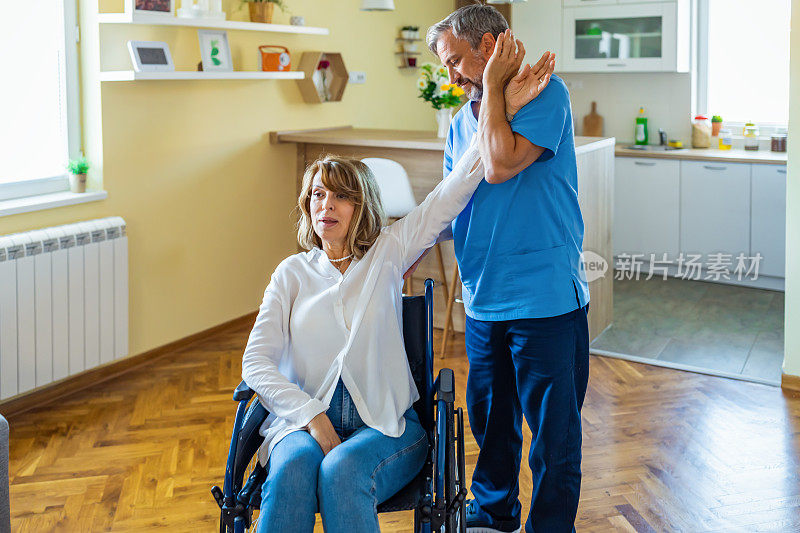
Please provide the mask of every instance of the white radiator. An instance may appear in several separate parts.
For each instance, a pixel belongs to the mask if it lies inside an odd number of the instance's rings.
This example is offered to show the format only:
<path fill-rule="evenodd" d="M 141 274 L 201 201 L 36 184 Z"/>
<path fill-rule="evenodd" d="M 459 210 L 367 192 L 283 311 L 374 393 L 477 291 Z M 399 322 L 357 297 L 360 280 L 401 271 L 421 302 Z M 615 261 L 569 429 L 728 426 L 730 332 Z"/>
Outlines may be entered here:
<path fill-rule="evenodd" d="M 128 352 L 128 253 L 125 221 L 118 216 L 0 237 L 0 400 L 8 398 L 126 356 Z"/>

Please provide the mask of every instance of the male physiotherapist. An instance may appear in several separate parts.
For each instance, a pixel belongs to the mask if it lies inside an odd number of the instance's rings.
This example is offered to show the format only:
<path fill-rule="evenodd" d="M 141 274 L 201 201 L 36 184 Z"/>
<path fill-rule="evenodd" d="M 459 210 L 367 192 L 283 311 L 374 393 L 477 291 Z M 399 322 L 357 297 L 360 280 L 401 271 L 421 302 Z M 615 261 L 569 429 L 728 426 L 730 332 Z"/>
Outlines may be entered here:
<path fill-rule="evenodd" d="M 518 110 L 511 109 L 491 115 L 479 143 L 486 175 L 469 204 L 452 224 L 455 252 L 460 268 L 467 317 L 465 339 L 470 367 L 466 393 L 470 425 L 480 450 L 473 476 L 467 516 L 467 532 L 510 532 L 520 530 L 521 510 L 518 481 L 522 447 L 521 422 L 524 413 L 533 437 L 528 459 L 533 479 L 531 508 L 524 530 L 551 533 L 574 531 L 581 482 L 581 411 L 588 380 L 588 335 L 587 318 L 589 293 L 581 258 L 584 227 L 577 196 L 577 173 L 569 92 L 561 79 L 554 75 L 540 96 Z M 492 6 L 472 5 L 457 10 L 429 30 L 427 44 L 448 69 L 450 81 L 463 88 L 470 100 L 454 117 L 448 135 L 444 159 L 445 176 L 459 160 L 477 129 L 480 105 L 502 98 L 504 94 L 482 85 L 483 72 L 498 37 L 515 45 L 504 17 Z"/>

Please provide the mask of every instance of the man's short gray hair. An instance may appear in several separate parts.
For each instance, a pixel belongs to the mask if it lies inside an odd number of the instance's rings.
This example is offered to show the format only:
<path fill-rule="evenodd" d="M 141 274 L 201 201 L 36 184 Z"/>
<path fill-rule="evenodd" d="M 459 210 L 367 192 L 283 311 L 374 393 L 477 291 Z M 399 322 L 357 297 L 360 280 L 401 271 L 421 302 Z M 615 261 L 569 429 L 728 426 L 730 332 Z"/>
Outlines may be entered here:
<path fill-rule="evenodd" d="M 429 28 L 426 38 L 426 43 L 433 54 L 438 56 L 437 49 L 438 40 L 442 34 L 448 31 L 452 31 L 454 37 L 467 40 L 473 50 L 477 50 L 484 34 L 489 33 L 496 38 L 501 33 L 509 28 L 508 23 L 501 13 L 492 6 L 476 4 L 461 7 L 436 24 Z"/>

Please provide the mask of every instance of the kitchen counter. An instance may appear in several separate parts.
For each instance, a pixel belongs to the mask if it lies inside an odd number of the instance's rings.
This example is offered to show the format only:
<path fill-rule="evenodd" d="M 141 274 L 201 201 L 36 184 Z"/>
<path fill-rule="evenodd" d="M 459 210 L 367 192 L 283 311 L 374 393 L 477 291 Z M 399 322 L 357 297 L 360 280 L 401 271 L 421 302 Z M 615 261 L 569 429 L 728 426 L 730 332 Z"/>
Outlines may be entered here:
<path fill-rule="evenodd" d="M 270 142 L 275 143 L 295 143 L 297 147 L 297 169 L 296 176 L 298 193 L 305 168 L 324 153 L 333 153 L 347 157 L 380 157 L 395 160 L 403 166 L 408 174 L 416 201 L 420 202 L 442 180 L 442 162 L 446 139 L 437 138 L 434 131 L 424 131 L 356 128 L 345 126 L 336 128 L 290 131 L 270 132 Z M 590 137 L 575 137 L 578 172 L 579 201 L 585 225 L 584 250 L 595 252 L 604 258 L 609 266 L 605 276 L 590 282 L 591 308 L 589 315 L 590 338 L 594 338 L 610 324 L 613 316 L 613 251 L 611 237 L 614 185 L 614 138 Z M 431 253 L 423 260 L 413 277 L 415 290 L 419 291 L 427 277 L 437 280 L 434 302 L 434 321 L 437 327 L 443 327 L 446 303 L 438 286 L 441 282 L 436 254 Z M 448 278 L 453 273 L 455 260 L 451 241 L 442 243 L 443 259 Z M 454 326 L 457 331 L 463 331 L 465 319 L 463 306 L 457 305 L 454 309 Z"/>
<path fill-rule="evenodd" d="M 356 128 L 349 126 L 324 129 L 287 131 L 270 133 L 271 142 L 318 143 L 328 143 L 346 146 L 400 148 L 422 150 L 444 150 L 446 139 L 438 138 L 433 131 L 399 130 Z M 576 154 L 584 153 L 605 146 L 613 146 L 615 138 L 575 136 Z"/>
<path fill-rule="evenodd" d="M 656 151 L 647 151 L 623 148 L 634 143 L 621 143 L 616 146 L 615 155 L 619 157 L 629 157 L 686 160 L 703 161 L 715 161 L 733 163 L 749 163 L 787 165 L 787 152 L 772 152 L 767 150 L 751 151 L 740 149 L 733 149 L 725 151 L 717 149 L 702 149 L 686 148 L 678 150 Z"/>

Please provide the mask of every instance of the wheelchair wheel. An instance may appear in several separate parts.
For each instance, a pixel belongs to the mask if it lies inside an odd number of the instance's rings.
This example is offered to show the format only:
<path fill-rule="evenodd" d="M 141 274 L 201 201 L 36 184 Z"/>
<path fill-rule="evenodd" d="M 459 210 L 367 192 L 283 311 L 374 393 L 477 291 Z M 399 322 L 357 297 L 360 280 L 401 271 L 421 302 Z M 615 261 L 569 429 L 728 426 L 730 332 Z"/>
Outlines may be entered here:
<path fill-rule="evenodd" d="M 257 532 L 257 523 L 261 498 L 261 487 L 259 483 L 259 486 L 253 488 L 254 492 L 251 493 L 248 503 L 248 513 L 250 516 L 250 527 L 243 530 L 246 532 Z M 245 471 L 245 479 L 250 479 L 253 475 L 258 465 L 258 459 L 256 454 L 248 464 Z M 254 516 L 253 510 L 256 511 Z M 246 490 L 246 486 L 243 490 Z"/>

